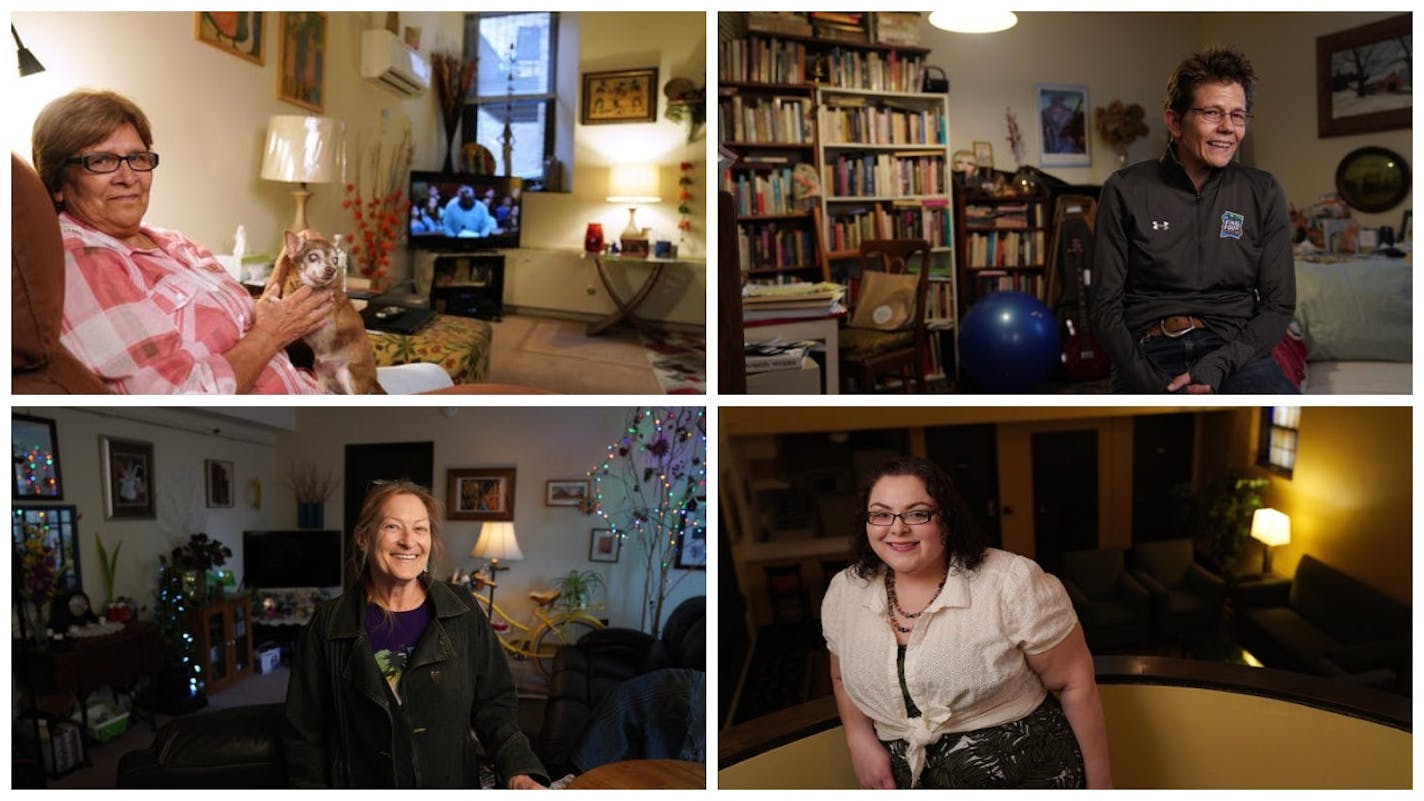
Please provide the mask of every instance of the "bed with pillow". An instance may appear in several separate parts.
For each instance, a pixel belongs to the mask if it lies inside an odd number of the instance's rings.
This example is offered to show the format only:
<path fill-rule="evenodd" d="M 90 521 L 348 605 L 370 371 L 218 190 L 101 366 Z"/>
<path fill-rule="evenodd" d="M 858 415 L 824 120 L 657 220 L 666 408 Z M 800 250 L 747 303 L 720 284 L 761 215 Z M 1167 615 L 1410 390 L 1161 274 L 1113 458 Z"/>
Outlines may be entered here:
<path fill-rule="evenodd" d="M 1345 259 L 1313 255 L 1296 258 L 1297 305 L 1295 319 L 1303 334 L 1308 359 L 1302 391 L 1308 394 L 1412 394 L 1412 260 L 1377 256 Z"/>

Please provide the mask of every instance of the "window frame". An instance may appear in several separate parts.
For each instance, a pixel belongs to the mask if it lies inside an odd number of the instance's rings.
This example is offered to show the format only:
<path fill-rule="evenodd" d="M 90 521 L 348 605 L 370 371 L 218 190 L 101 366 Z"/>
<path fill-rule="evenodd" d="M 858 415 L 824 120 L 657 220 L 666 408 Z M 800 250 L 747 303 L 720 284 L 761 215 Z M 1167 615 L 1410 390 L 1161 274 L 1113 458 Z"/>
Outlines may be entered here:
<path fill-rule="evenodd" d="M 549 63 L 546 72 L 548 79 L 547 92 L 486 95 L 478 94 L 480 82 L 478 68 L 469 94 L 465 99 L 461 114 L 461 144 L 478 143 L 478 116 L 482 107 L 494 107 L 508 102 L 517 103 L 535 102 L 544 104 L 543 147 L 540 170 L 537 176 L 525 177 L 524 191 L 544 191 L 548 176 L 546 170 L 549 160 L 557 154 L 557 131 L 556 118 L 559 97 L 557 81 L 560 11 L 501 11 L 497 12 L 470 12 L 465 15 L 463 48 L 465 59 L 478 55 L 480 23 L 481 19 L 540 13 L 549 14 Z M 502 152 L 494 151 L 496 171 L 503 170 Z"/>
<path fill-rule="evenodd" d="M 1261 407 L 1260 424 L 1257 453 L 1257 465 L 1275 474 L 1288 479 L 1293 478 L 1293 471 L 1299 450 L 1301 407 L 1269 407 Z M 1275 436 L 1277 432 L 1289 432 L 1290 443 L 1281 446 L 1289 455 L 1289 464 L 1278 462 L 1275 457 Z M 1294 425 L 1290 425 L 1289 420 L 1285 422 L 1277 422 L 1275 413 L 1278 408 L 1294 409 L 1293 418 Z"/>

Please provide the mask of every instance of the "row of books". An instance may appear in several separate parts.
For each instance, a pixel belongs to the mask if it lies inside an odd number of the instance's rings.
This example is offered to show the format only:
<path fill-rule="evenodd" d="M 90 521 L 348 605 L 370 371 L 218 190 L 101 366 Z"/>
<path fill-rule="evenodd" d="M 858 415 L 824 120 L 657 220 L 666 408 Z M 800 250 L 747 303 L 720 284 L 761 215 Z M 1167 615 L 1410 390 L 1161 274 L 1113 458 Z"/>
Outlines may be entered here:
<path fill-rule="evenodd" d="M 848 154 L 837 156 L 833 162 L 828 162 L 822 166 L 822 183 L 830 197 L 845 198 L 877 196 L 924 195 L 946 195 L 948 190 L 948 172 L 943 154 L 930 155 L 914 152 L 872 154 Z"/>
<path fill-rule="evenodd" d="M 828 250 L 835 251 L 857 250 L 862 241 L 876 239 L 925 239 L 934 247 L 943 247 L 951 244 L 952 216 L 947 199 L 930 199 L 917 204 L 898 204 L 889 208 L 879 206 L 837 210 L 829 216 L 826 232 Z"/>
<path fill-rule="evenodd" d="M 945 144 L 947 140 L 947 121 L 941 111 L 936 109 L 903 109 L 887 106 L 874 106 L 838 104 L 832 105 L 829 101 L 820 112 L 820 135 L 823 142 L 831 143 L 884 144 Z"/>
<path fill-rule="evenodd" d="M 793 204 L 792 191 L 792 168 L 783 168 L 761 175 L 739 174 L 732 180 L 724 180 L 723 188 L 733 194 L 739 216 L 787 214 L 797 211 Z"/>
<path fill-rule="evenodd" d="M 806 81 L 807 47 L 802 43 L 757 36 L 751 36 L 719 43 L 718 81 L 729 82 L 744 82 L 800 84 Z"/>
<path fill-rule="evenodd" d="M 1021 229 L 1031 227 L 1042 227 L 1046 225 L 1045 214 L 1045 203 L 1015 203 L 992 205 L 970 204 L 965 206 L 965 221 L 968 228 L 988 227 L 1004 229 Z"/>
<path fill-rule="evenodd" d="M 817 81 L 833 87 L 874 91 L 915 93 L 920 91 L 924 64 L 923 56 L 905 56 L 894 50 L 885 53 L 838 47 L 816 55 L 816 62 L 812 67 L 812 74 Z"/>
<path fill-rule="evenodd" d="M 947 326 L 954 313 L 955 307 L 955 300 L 953 286 L 948 280 L 937 280 L 932 276 L 929 283 L 926 310 L 926 320 L 932 323 L 942 322 Z"/>
<path fill-rule="evenodd" d="M 727 141 L 750 143 L 812 143 L 814 135 L 809 114 L 810 102 L 809 98 L 783 97 L 757 97 L 743 98 L 739 94 L 719 101 L 719 131 Z"/>
<path fill-rule="evenodd" d="M 1042 273 L 990 271 L 977 272 L 974 277 L 974 297 L 981 297 L 989 293 L 1000 291 L 1016 291 L 1026 293 L 1042 299 L 1044 292 L 1044 281 Z"/>
<path fill-rule="evenodd" d="M 819 265 L 819 260 L 812 233 L 806 226 L 794 226 L 773 222 L 773 223 L 738 224 L 738 245 L 741 265 L 749 270 L 799 268 Z"/>
<path fill-rule="evenodd" d="M 1003 267 L 1042 266 L 1047 256 L 1045 231 L 1006 231 L 968 232 L 969 242 L 968 269 Z"/>

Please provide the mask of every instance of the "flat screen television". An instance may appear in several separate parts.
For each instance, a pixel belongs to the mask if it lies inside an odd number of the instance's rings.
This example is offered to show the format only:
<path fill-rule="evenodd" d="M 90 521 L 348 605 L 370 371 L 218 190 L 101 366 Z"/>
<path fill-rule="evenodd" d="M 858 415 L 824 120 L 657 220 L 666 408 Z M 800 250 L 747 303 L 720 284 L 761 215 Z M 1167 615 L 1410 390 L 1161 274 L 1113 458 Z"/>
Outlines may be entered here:
<path fill-rule="evenodd" d="M 409 240 L 411 249 L 419 250 L 464 251 L 519 247 L 522 222 L 523 179 L 518 177 L 480 176 L 455 173 L 412 171 L 410 179 Z"/>
<path fill-rule="evenodd" d="M 243 531 L 243 582 L 246 587 L 263 589 L 322 588 L 340 588 L 343 583 L 342 535 L 339 530 L 303 530 Z"/>

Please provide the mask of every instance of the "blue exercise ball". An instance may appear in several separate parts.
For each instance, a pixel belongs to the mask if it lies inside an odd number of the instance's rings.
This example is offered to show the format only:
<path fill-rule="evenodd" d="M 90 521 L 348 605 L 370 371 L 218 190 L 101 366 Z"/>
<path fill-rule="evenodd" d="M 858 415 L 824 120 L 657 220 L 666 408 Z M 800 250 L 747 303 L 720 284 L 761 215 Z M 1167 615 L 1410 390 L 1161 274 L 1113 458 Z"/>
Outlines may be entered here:
<path fill-rule="evenodd" d="M 996 393 L 1012 393 L 1027 392 L 1049 375 L 1060 362 L 1060 342 L 1057 319 L 1049 308 L 1035 297 L 1021 292 L 1003 291 L 987 295 L 973 305 L 960 323 L 958 343 L 962 371 L 984 390 Z"/>

